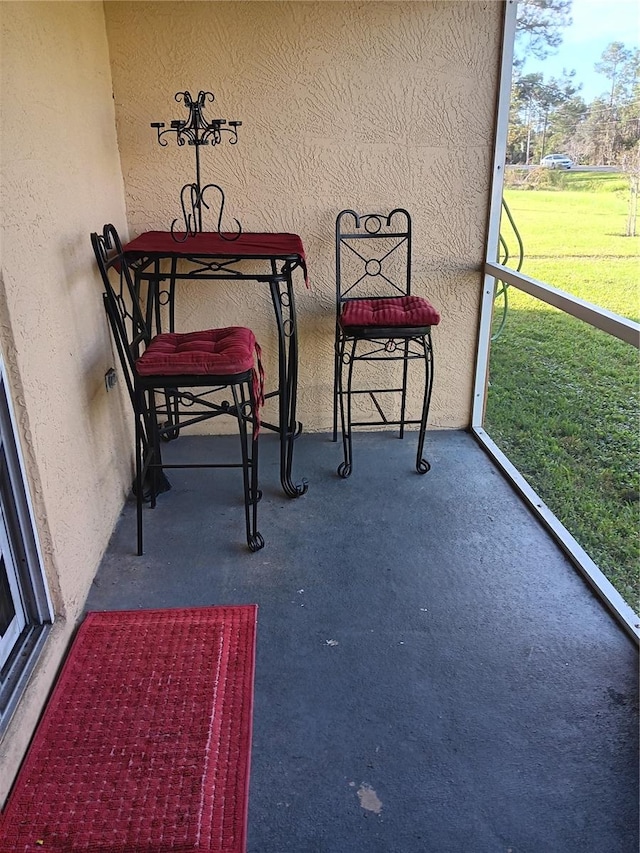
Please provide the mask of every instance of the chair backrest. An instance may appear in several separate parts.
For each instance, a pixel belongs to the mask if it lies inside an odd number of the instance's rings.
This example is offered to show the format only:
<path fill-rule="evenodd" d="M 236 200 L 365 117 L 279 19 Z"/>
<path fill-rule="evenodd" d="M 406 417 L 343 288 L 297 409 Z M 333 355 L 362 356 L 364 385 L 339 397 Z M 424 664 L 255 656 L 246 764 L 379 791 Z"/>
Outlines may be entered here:
<path fill-rule="evenodd" d="M 91 233 L 91 241 L 105 289 L 103 296 L 105 307 L 124 373 L 129 392 L 133 400 L 133 381 L 135 360 L 142 354 L 151 337 L 149 325 L 146 321 L 141 304 L 140 294 L 137 289 L 117 231 L 113 225 L 107 223 L 104 227 L 102 234 Z"/>
<path fill-rule="evenodd" d="M 349 209 L 339 212 L 336 221 L 336 290 L 338 313 L 343 302 L 359 298 L 379 298 L 408 295 L 411 291 L 411 221 L 409 213 L 405 209 L 397 208 L 387 215 L 375 213 L 359 214 Z"/>

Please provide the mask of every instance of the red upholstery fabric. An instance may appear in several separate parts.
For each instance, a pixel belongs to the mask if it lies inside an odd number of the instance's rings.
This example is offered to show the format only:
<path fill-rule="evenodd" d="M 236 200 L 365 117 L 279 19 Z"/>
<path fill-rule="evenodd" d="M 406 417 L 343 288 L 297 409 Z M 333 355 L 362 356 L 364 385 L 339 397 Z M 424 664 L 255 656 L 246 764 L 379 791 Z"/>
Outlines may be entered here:
<path fill-rule="evenodd" d="M 253 369 L 255 356 L 257 352 L 255 336 L 250 329 L 243 327 L 228 327 L 188 333 L 162 333 L 153 338 L 145 352 L 136 362 L 137 371 L 141 376 L 182 375 L 230 375 Z"/>
<path fill-rule="evenodd" d="M 149 254 L 176 255 L 196 255 L 200 253 L 221 256 L 281 257 L 298 255 L 304 258 L 304 248 L 300 237 L 296 234 L 284 233 L 241 233 L 237 239 L 228 239 L 236 235 L 226 234 L 227 240 L 216 232 L 204 232 L 190 236 L 183 242 L 176 242 L 168 231 L 150 231 L 143 233 L 124 246 L 124 253 L 143 255 Z"/>
<path fill-rule="evenodd" d="M 340 322 L 342 327 L 420 327 L 436 325 L 440 322 L 440 315 L 436 308 L 425 298 L 410 295 L 408 296 L 373 299 L 356 299 L 346 302 L 343 306 Z"/>

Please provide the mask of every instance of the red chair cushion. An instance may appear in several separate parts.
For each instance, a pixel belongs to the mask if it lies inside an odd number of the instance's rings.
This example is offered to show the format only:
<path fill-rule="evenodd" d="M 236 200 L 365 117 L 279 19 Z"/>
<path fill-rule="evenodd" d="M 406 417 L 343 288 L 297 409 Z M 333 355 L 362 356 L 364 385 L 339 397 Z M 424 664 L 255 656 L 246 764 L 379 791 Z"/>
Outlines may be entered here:
<path fill-rule="evenodd" d="M 340 321 L 342 327 L 420 327 L 436 325 L 440 322 L 440 315 L 436 308 L 425 298 L 411 295 L 407 296 L 373 299 L 354 299 L 344 303 Z"/>
<path fill-rule="evenodd" d="M 153 338 L 143 355 L 136 362 L 136 369 L 141 376 L 191 375 L 227 375 L 240 373 L 253 369 L 256 355 L 256 340 L 252 331 L 244 327 L 230 327 L 189 333 L 162 333 Z"/>

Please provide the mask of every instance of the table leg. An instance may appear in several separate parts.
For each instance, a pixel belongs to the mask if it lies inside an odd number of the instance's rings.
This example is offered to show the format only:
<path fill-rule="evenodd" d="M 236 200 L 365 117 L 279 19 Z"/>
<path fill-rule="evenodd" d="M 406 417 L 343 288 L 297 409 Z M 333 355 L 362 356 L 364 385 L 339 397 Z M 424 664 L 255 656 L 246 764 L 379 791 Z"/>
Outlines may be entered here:
<path fill-rule="evenodd" d="M 166 290 L 162 287 L 163 276 L 161 274 L 160 264 L 157 260 L 155 270 L 157 278 L 157 286 L 156 297 L 158 314 L 157 319 L 157 330 L 159 334 L 162 330 L 162 310 L 165 306 L 168 313 L 168 332 L 175 333 L 175 305 L 177 262 L 177 258 L 172 257 L 168 286 Z M 167 420 L 162 426 L 175 426 L 172 430 L 163 434 L 164 441 L 174 440 L 179 437 L 180 428 L 179 403 L 177 396 L 173 396 L 165 390 L 164 394 L 166 406 Z"/>
<path fill-rule="evenodd" d="M 297 330 L 294 296 L 291 271 L 287 270 L 285 282 L 281 277 L 270 280 L 270 290 L 277 323 L 279 375 L 278 383 L 279 395 L 280 477 L 282 486 L 286 494 L 291 497 L 298 497 L 306 493 L 309 485 L 304 478 L 300 484 L 295 484 L 292 479 L 293 450 L 295 441 L 302 431 L 302 424 L 296 420 L 298 355 Z"/>

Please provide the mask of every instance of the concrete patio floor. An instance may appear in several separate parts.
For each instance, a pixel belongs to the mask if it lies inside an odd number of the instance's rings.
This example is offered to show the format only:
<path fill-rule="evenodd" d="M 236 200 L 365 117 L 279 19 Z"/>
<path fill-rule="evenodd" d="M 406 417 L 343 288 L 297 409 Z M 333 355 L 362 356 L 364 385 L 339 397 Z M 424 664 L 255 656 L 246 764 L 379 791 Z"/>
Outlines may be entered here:
<path fill-rule="evenodd" d="M 357 434 L 354 441 L 354 474 L 345 482 L 335 475 L 341 449 L 326 435 L 302 435 L 296 445 L 294 474 L 309 479 L 309 493 L 292 501 L 280 491 L 276 439 L 268 433 L 261 442 L 259 528 L 267 543 L 263 550 L 252 555 L 245 547 L 240 475 L 237 471 L 169 471 L 173 489 L 160 497 L 155 510 L 145 509 L 145 556 L 135 557 L 135 507 L 128 502 L 87 599 L 87 610 L 258 603 L 259 610 L 248 850 L 254 853 L 638 853 L 638 650 L 471 437 L 464 432 L 429 432 L 426 451 L 433 470 L 421 477 L 413 469 L 415 435 L 400 441 L 390 434 Z M 195 461 L 212 454 L 237 457 L 236 437 L 184 437 L 164 449 L 167 456 Z"/>

